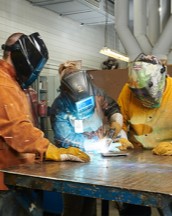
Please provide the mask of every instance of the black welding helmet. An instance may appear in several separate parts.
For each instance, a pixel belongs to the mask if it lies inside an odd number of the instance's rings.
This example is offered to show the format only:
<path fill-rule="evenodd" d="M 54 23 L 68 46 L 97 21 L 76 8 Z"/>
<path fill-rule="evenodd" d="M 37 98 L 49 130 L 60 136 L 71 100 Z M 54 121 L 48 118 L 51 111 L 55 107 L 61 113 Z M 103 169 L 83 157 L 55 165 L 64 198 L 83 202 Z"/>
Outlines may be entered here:
<path fill-rule="evenodd" d="M 17 74 L 17 79 L 20 84 L 22 88 L 26 88 L 34 82 L 37 78 L 44 66 L 48 59 L 48 51 L 45 44 L 40 35 L 36 32 L 28 36 L 24 34 L 13 44 L 8 46 L 8 45 L 3 44 L 2 47 L 3 50 L 12 52 L 11 53 L 11 58 Z"/>
<path fill-rule="evenodd" d="M 95 103 L 95 98 L 94 98 L 92 82 L 90 77 L 87 73 L 86 71 L 77 71 L 79 72 L 74 72 L 67 75 L 62 78 L 61 83 L 60 89 L 65 101 L 66 106 L 74 116 L 78 119 L 84 119 L 89 117 L 94 113 Z"/>

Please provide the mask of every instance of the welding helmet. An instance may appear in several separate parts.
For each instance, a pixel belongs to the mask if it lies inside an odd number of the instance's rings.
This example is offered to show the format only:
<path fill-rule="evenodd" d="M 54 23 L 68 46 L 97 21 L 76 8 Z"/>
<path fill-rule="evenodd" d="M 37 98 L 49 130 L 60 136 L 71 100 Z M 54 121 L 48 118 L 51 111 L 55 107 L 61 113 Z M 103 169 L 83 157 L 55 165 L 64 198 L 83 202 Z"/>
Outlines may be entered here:
<path fill-rule="evenodd" d="M 95 103 L 95 98 L 94 98 L 92 82 L 90 77 L 87 73 L 86 71 L 77 71 L 64 76 L 63 77 L 61 81 L 60 89 L 64 99 L 66 107 L 68 108 L 72 115 L 76 117 L 78 119 L 85 119 L 89 117 L 94 113 Z"/>
<path fill-rule="evenodd" d="M 166 67 L 162 65 L 158 59 L 154 56 L 147 56 L 143 54 L 141 54 L 135 61 L 130 63 L 129 66 L 129 86 L 131 90 L 140 101 L 144 107 L 153 108 L 159 107 L 161 102 L 163 93 L 165 86 L 166 71 Z"/>
<path fill-rule="evenodd" d="M 13 44 L 11 45 L 7 45 L 3 44 L 2 47 L 3 50 L 12 52 L 11 53 L 11 58 L 17 74 L 17 80 L 23 88 L 26 88 L 34 82 L 37 78 L 44 66 L 48 59 L 48 51 L 44 42 L 39 34 L 40 33 L 34 33 L 28 36 L 24 34 Z"/>

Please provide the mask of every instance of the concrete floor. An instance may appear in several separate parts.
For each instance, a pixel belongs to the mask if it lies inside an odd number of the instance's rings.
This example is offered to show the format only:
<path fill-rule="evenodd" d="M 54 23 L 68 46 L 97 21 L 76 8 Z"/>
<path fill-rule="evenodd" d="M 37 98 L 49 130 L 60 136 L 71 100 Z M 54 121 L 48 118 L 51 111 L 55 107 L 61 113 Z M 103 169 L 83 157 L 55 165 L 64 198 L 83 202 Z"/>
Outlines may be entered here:
<path fill-rule="evenodd" d="M 109 215 L 106 216 L 119 216 L 117 208 L 114 201 L 110 201 L 109 204 Z M 101 200 L 97 199 L 97 216 L 101 216 Z M 152 208 L 152 215 L 150 216 L 160 216 L 157 210 L 158 209 Z"/>

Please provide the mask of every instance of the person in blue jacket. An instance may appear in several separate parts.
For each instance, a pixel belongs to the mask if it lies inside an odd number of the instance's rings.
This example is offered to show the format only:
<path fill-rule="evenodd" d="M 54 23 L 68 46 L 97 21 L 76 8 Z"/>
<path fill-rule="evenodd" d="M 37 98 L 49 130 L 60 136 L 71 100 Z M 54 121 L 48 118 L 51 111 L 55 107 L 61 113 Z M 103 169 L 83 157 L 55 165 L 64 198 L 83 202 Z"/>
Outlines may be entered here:
<path fill-rule="evenodd" d="M 50 111 L 50 116 L 52 128 L 54 132 L 54 136 L 55 144 L 59 147 L 63 147 L 67 148 L 70 146 L 76 147 L 87 152 L 100 152 L 104 147 L 101 141 L 106 137 L 107 132 L 106 128 L 111 128 L 113 131 L 113 137 L 117 137 L 117 136 L 121 130 L 123 122 L 119 107 L 115 100 L 108 96 L 103 90 L 99 88 L 93 83 L 91 78 L 87 71 L 81 69 L 80 65 L 75 61 L 69 61 L 59 66 L 59 73 L 61 80 L 60 89 L 60 93 L 54 101 Z M 91 198 L 81 197 L 74 195 L 64 194 L 64 209 L 63 216 L 69 216 L 73 215 L 78 216 L 96 216 L 96 199 Z M 105 125 L 109 125 L 109 127 L 105 127 Z"/>

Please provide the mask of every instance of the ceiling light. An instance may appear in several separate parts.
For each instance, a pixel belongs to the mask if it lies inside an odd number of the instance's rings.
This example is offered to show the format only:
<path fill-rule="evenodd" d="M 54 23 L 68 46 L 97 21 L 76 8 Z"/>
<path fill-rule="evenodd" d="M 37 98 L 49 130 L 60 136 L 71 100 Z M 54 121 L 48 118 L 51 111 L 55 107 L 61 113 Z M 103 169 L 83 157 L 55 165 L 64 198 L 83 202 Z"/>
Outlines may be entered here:
<path fill-rule="evenodd" d="M 113 58 L 117 59 L 122 61 L 129 62 L 129 57 L 126 56 L 122 54 L 117 51 L 110 49 L 107 44 L 108 44 L 108 0 L 105 0 L 105 22 L 104 37 L 104 47 L 98 52 L 100 53 Z"/>
<path fill-rule="evenodd" d="M 110 57 L 112 57 L 119 60 L 123 61 L 128 62 L 130 61 L 129 57 L 126 56 L 114 50 L 110 49 L 106 47 L 103 47 L 100 51 L 100 53 Z"/>

